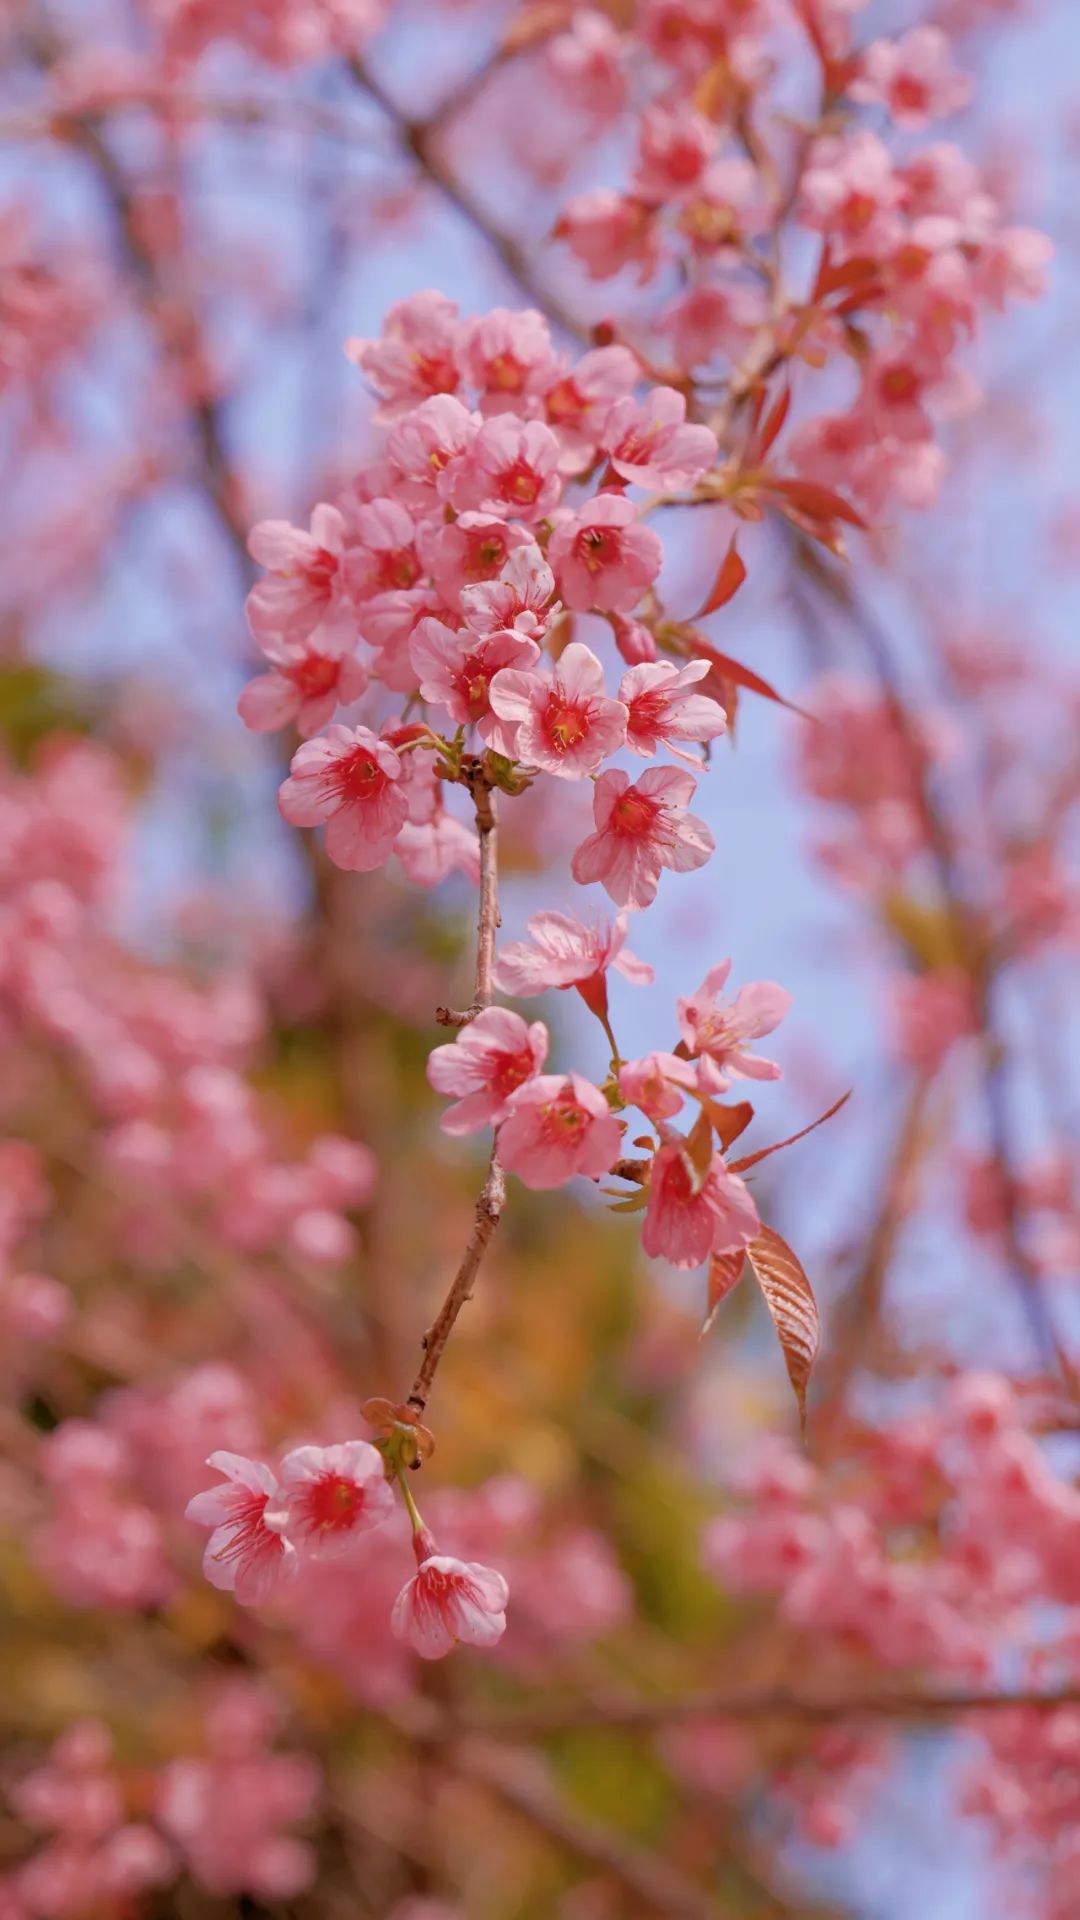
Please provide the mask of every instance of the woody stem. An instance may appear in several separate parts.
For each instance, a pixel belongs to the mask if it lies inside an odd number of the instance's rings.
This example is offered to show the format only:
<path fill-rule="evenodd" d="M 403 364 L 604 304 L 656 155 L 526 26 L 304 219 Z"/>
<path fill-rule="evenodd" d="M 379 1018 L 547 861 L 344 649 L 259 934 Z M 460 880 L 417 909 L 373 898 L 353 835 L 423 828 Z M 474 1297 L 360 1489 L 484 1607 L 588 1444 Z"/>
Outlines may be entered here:
<path fill-rule="evenodd" d="M 473 1226 L 463 1254 L 437 1316 L 422 1338 L 423 1357 L 407 1401 L 423 1414 L 444 1351 L 460 1311 L 471 1296 L 476 1274 L 502 1215 L 505 1199 L 505 1177 L 493 1142 L 488 1171 L 475 1205 Z M 498 847 L 496 797 L 481 766 L 477 765 L 463 775 L 473 797 L 480 844 L 480 892 L 473 1005 L 459 1014 L 440 1008 L 436 1016 L 442 1024 L 465 1026 L 492 1002 L 495 940 L 500 920 L 498 902 Z"/>

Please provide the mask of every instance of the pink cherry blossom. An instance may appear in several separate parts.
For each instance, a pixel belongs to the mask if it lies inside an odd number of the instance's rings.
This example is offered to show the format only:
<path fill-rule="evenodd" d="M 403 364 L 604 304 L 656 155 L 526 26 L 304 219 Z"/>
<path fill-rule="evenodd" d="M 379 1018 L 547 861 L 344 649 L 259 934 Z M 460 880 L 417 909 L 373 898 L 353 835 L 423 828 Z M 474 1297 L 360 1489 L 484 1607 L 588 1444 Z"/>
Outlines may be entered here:
<path fill-rule="evenodd" d="M 801 184 L 802 212 L 806 224 L 828 235 L 838 258 L 889 253 L 898 243 L 902 231 L 897 211 L 903 193 L 887 148 L 872 133 L 862 130 L 843 138 L 830 137 L 817 141 Z"/>
<path fill-rule="evenodd" d="M 873 42 L 860 57 L 857 77 L 850 86 L 853 99 L 884 104 L 899 127 L 920 128 L 932 119 L 947 117 L 965 105 L 971 95 L 971 82 L 951 65 L 949 39 L 939 27 L 917 25 L 896 41 L 883 39 Z"/>
<path fill-rule="evenodd" d="M 212 1528 L 203 1556 L 203 1572 L 214 1587 L 234 1592 L 238 1601 L 246 1605 L 259 1605 L 269 1599 L 283 1573 L 292 1571 L 293 1549 L 266 1523 L 267 1506 L 278 1499 L 281 1489 L 267 1466 L 234 1453 L 217 1450 L 206 1463 L 225 1477 L 222 1485 L 196 1495 L 188 1504 L 185 1515 L 197 1524 Z"/>
<path fill-rule="evenodd" d="M 483 739 L 501 737 L 501 725 L 490 704 L 490 688 L 493 677 L 506 667 L 526 671 L 540 658 L 537 642 L 511 631 L 495 631 L 482 638 L 473 632 L 455 631 L 430 616 L 419 620 L 410 641 L 410 656 L 423 699 L 444 708 L 456 725 L 478 724 Z"/>
<path fill-rule="evenodd" d="M 548 675 L 511 668 L 499 670 L 491 682 L 489 696 L 492 709 L 505 725 L 506 744 L 501 750 L 556 777 L 576 779 L 592 772 L 625 741 L 626 706 L 605 696 L 602 665 L 587 646 L 577 641 L 567 647 Z"/>
<path fill-rule="evenodd" d="M 685 424 L 686 400 L 683 394 L 671 387 L 654 387 L 641 404 L 629 397 L 615 402 L 608 415 L 601 443 L 615 471 L 627 482 L 654 489 L 682 490 L 691 486 L 718 460 L 718 447 L 715 435 L 706 425 Z"/>
<path fill-rule="evenodd" d="M 509 556 L 496 579 L 462 587 L 460 598 L 461 611 L 466 624 L 473 632 L 485 635 L 507 629 L 537 642 L 542 641 L 553 619 L 560 610 L 558 602 L 554 602 L 554 575 L 538 549 L 532 544 L 516 548 Z"/>
<path fill-rule="evenodd" d="M 434 1538 L 423 1528 L 413 1540 L 419 1569 L 398 1595 L 392 1611 L 392 1632 L 424 1659 L 439 1659 L 450 1653 L 458 1642 L 487 1648 L 495 1644 L 505 1631 L 509 1587 L 502 1574 L 479 1563 L 467 1563 L 438 1552 Z"/>
<path fill-rule="evenodd" d="M 616 646 L 623 660 L 630 666 L 634 666 L 658 661 L 659 653 L 655 636 L 649 628 L 640 622 L 617 615 L 609 615 Z"/>
<path fill-rule="evenodd" d="M 533 1190 L 548 1190 L 562 1185 L 577 1174 L 595 1178 L 609 1169 L 619 1154 L 621 1130 L 600 1090 L 575 1072 L 565 1075 L 541 1075 L 528 1081 L 511 1096 L 509 1117 L 503 1122 L 498 1135 L 499 1156 L 504 1166 Z"/>
<path fill-rule="evenodd" d="M 463 330 L 456 304 L 438 292 L 428 290 L 412 296 L 391 307 L 384 320 L 381 336 L 376 340 L 350 339 L 345 352 L 361 369 L 383 400 L 380 417 L 390 421 L 432 395 L 457 392 L 461 383 L 458 356 Z"/>
<path fill-rule="evenodd" d="M 258 732 L 274 731 L 291 723 L 305 740 L 329 722 L 337 709 L 359 698 L 368 684 L 368 670 L 354 654 L 355 638 L 342 629 L 320 627 L 302 644 L 267 642 L 265 649 L 273 664 L 272 670 L 249 681 L 239 698 L 237 711 L 247 727 Z"/>
<path fill-rule="evenodd" d="M 745 1041 L 769 1034 L 781 1023 L 792 1003 L 791 994 L 773 982 L 756 982 L 742 987 L 731 1002 L 724 1003 L 719 999 L 730 974 L 732 961 L 726 960 L 711 969 L 695 995 L 677 1001 L 677 1012 L 681 1036 L 691 1054 L 708 1054 L 726 1073 L 742 1078 L 773 1080 L 782 1076 L 778 1065 L 746 1050 Z"/>
<path fill-rule="evenodd" d="M 352 871 L 369 871 L 385 863 L 408 813 L 408 801 L 401 780 L 401 766 L 397 753 L 367 728 L 349 729 L 335 724 L 322 738 L 302 744 L 292 759 L 290 774 L 279 790 L 279 804 L 283 817 L 293 825 L 310 827 L 326 822 L 326 850 L 336 865 Z"/>
<path fill-rule="evenodd" d="M 269 572 L 247 595 L 246 610 L 251 631 L 260 645 L 269 648 L 285 643 L 303 644 L 323 624 L 354 620 L 344 565 L 345 526 L 341 513 L 331 505 L 318 505 L 312 513 L 309 534 L 283 521 L 265 521 L 253 528 L 248 544 L 253 558 Z"/>
<path fill-rule="evenodd" d="M 511 554 L 523 545 L 534 546 L 531 533 L 524 527 L 491 514 L 464 512 L 450 525 L 420 527 L 420 548 L 424 562 L 433 575 L 436 587 L 449 605 L 456 605 L 459 593 L 467 586 L 498 579 Z"/>
<path fill-rule="evenodd" d="M 527 926 L 532 940 L 513 943 L 502 951 L 495 962 L 494 977 L 499 990 L 520 997 L 530 997 L 549 988 L 576 988 L 589 1009 L 606 1019 L 608 1008 L 606 971 L 611 967 L 636 985 L 652 984 L 655 971 L 625 948 L 626 914 L 620 913 L 613 924 L 589 928 L 567 914 L 548 911 L 531 916 Z"/>
<path fill-rule="evenodd" d="M 456 463 L 470 450 L 480 425 L 480 417 L 467 409 L 460 400 L 448 393 L 430 397 L 402 417 L 388 433 L 386 445 L 387 456 L 400 480 L 394 491 L 404 504 L 421 510 L 452 494 Z"/>
<path fill-rule="evenodd" d="M 587 7 L 573 12 L 566 29 L 549 40 L 544 49 L 546 64 L 560 91 L 568 101 L 589 114 L 595 122 L 603 124 L 617 116 L 626 99 L 626 81 L 623 69 L 623 41 L 613 22 L 597 9 Z"/>
<path fill-rule="evenodd" d="M 435 1091 L 456 1097 L 456 1103 L 445 1112 L 439 1125 L 450 1135 L 466 1134 L 503 1121 L 509 1110 L 510 1096 L 527 1081 L 540 1073 L 548 1052 L 548 1034 L 543 1022 L 526 1023 L 518 1014 L 503 1008 L 487 1008 L 461 1031 L 454 1042 L 435 1048 L 428 1058 L 427 1077 Z"/>
<path fill-rule="evenodd" d="M 397 499 L 379 496 L 358 506 L 351 515 L 346 573 L 350 590 L 359 605 L 383 593 L 408 591 L 419 583 L 422 568 L 415 546 L 416 524 L 411 513 Z"/>
<path fill-rule="evenodd" d="M 684 1104 L 683 1089 L 694 1084 L 695 1076 L 693 1064 L 671 1053 L 653 1051 L 637 1059 L 622 1062 L 618 1075 L 620 1089 L 627 1102 L 641 1109 L 653 1122 L 668 1119 L 681 1110 Z"/>
<path fill-rule="evenodd" d="M 658 330 L 670 336 L 675 357 L 680 367 L 689 370 L 708 367 L 719 359 L 736 357 L 744 348 L 747 338 L 765 320 L 761 292 L 749 286 L 702 283 L 692 287 L 669 306 L 658 322 Z"/>
<path fill-rule="evenodd" d="M 666 1258 L 673 1266 L 689 1269 L 703 1264 L 711 1255 L 733 1251 L 750 1243 L 761 1227 L 756 1208 L 744 1182 L 729 1172 L 718 1154 L 702 1180 L 681 1143 L 670 1140 L 659 1148 L 653 1160 L 642 1237 L 643 1249 L 652 1256 Z"/>
<path fill-rule="evenodd" d="M 508 412 L 484 421 L 468 454 L 455 468 L 454 503 L 460 510 L 478 509 L 532 525 L 546 517 L 557 504 L 563 487 L 558 471 L 560 444 L 549 427 L 539 420 L 525 421 Z"/>
<path fill-rule="evenodd" d="M 601 434 L 612 404 L 632 393 L 642 373 L 637 356 L 626 346 L 612 344 L 588 352 L 569 369 L 561 365 L 543 394 L 542 403 L 545 420 L 556 433 L 562 450 L 560 465 L 562 471 L 575 474 L 590 466 L 597 456 Z"/>
<path fill-rule="evenodd" d="M 655 104 L 647 108 L 641 122 L 638 160 L 632 181 L 633 192 L 645 201 L 663 203 L 691 190 L 698 182 L 716 145 L 717 135 L 715 126 L 701 114 L 680 104 L 675 110 Z"/>
<path fill-rule="evenodd" d="M 580 885 L 599 881 L 617 905 L 637 909 L 649 906 L 655 897 L 662 868 L 691 872 L 706 863 L 716 844 L 706 823 L 686 810 L 697 786 L 691 775 L 671 768 L 649 768 L 634 786 L 622 770 L 611 770 L 597 779 L 593 801 L 596 830 L 574 852 L 570 870 Z"/>
<path fill-rule="evenodd" d="M 467 327 L 461 355 L 463 368 L 471 384 L 481 390 L 481 410 L 487 414 L 506 411 L 529 413 L 528 401 L 543 385 L 554 360 L 547 320 L 536 309 L 512 310 L 497 308 L 476 319 Z"/>
<path fill-rule="evenodd" d="M 635 665 L 623 676 L 618 695 L 628 709 L 626 746 L 643 757 L 653 757 L 659 745 L 666 745 L 674 755 L 698 766 L 700 762 L 676 745 L 675 741 L 710 741 L 725 731 L 727 722 L 724 708 L 710 696 L 693 692 L 694 687 L 710 673 L 709 662 L 695 660 L 678 669 L 671 661 Z"/>
<path fill-rule="evenodd" d="M 644 202 L 607 188 L 594 188 L 573 198 L 565 207 L 554 229 L 592 279 L 609 279 L 628 266 L 634 266 L 642 283 L 653 275 L 658 259 L 658 241 L 652 209 Z"/>
<path fill-rule="evenodd" d="M 383 1524 L 395 1509 L 394 1495 L 385 1475 L 383 1456 L 369 1442 L 358 1440 L 325 1447 L 306 1445 L 290 1451 L 281 1462 L 278 1491 L 265 1511 L 262 1523 L 299 1551 L 318 1559 L 339 1555 L 353 1548 L 360 1536 Z"/>
<path fill-rule="evenodd" d="M 549 542 L 548 554 L 563 598 L 572 609 L 631 612 L 661 569 L 662 547 L 657 535 L 639 522 L 635 505 L 620 494 L 601 493 L 584 505 L 572 518 L 558 525 Z"/>

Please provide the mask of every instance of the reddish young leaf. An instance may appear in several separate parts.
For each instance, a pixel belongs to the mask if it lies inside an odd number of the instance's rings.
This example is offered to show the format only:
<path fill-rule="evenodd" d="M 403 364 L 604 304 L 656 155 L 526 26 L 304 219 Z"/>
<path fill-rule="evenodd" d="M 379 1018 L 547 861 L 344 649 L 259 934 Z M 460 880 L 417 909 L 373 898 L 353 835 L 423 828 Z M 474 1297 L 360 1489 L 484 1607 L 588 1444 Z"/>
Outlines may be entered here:
<path fill-rule="evenodd" d="M 784 425 L 791 405 L 791 386 L 785 386 L 764 422 L 755 449 L 755 459 L 763 461 L 769 453 Z"/>
<path fill-rule="evenodd" d="M 747 577 L 747 570 L 737 550 L 734 534 L 706 602 L 693 618 L 702 619 L 730 602 Z"/>
<path fill-rule="evenodd" d="M 764 1226 L 745 1251 L 774 1322 L 799 1410 L 801 1431 L 806 1432 L 806 1389 L 819 1346 L 820 1326 L 818 1311 L 809 1280 L 797 1256 L 779 1234 Z"/>
<path fill-rule="evenodd" d="M 807 1126 L 781 1141 L 757 1151 L 735 1162 L 730 1163 L 730 1172 L 742 1173 L 768 1156 L 799 1141 L 822 1125 L 832 1117 L 844 1106 L 851 1096 L 852 1089 L 848 1089 L 828 1110 Z"/>
<path fill-rule="evenodd" d="M 709 1331 L 719 1307 L 737 1283 L 743 1271 L 746 1256 L 743 1248 L 731 1252 L 713 1255 L 710 1260 L 708 1274 L 708 1292 L 707 1313 L 702 1329 L 702 1338 Z"/>
<path fill-rule="evenodd" d="M 779 496 L 811 519 L 826 522 L 837 520 L 860 529 L 866 529 L 868 524 L 862 515 L 838 493 L 815 482 L 790 478 L 769 480 L 762 490 Z"/>
<path fill-rule="evenodd" d="M 711 1119 L 703 1107 L 684 1144 L 683 1153 L 695 1176 L 695 1191 L 699 1191 L 704 1184 L 712 1164 L 714 1149 Z"/>
<path fill-rule="evenodd" d="M 702 1103 L 703 1109 L 708 1115 L 716 1132 L 722 1152 L 726 1153 L 729 1148 L 745 1130 L 753 1118 L 755 1110 L 747 1100 L 730 1106 L 704 1099 Z"/>
<path fill-rule="evenodd" d="M 798 714 L 805 719 L 813 719 L 812 715 L 788 700 L 760 676 L 737 661 L 715 649 L 702 635 L 694 634 L 694 648 L 698 656 L 707 658 L 720 676 L 737 686 L 766 698 Z"/>

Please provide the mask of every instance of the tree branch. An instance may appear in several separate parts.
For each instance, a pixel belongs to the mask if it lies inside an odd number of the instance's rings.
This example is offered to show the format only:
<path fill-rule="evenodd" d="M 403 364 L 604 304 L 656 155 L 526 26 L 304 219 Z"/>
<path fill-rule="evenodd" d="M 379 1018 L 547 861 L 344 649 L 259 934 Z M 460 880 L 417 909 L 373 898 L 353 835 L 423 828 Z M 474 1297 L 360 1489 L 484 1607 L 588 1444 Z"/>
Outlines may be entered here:
<path fill-rule="evenodd" d="M 505 1200 L 505 1178 L 493 1142 L 487 1175 L 475 1205 L 473 1227 L 460 1263 L 436 1319 L 422 1338 L 423 1358 L 407 1399 L 422 1414 L 444 1351 L 461 1310 L 471 1296 L 477 1271 L 501 1218 Z M 473 1004 L 460 1012 L 441 1007 L 435 1015 L 441 1024 L 464 1027 L 492 1002 L 495 941 L 500 919 L 498 897 L 498 833 L 496 796 L 479 761 L 464 765 L 461 777 L 472 793 L 480 845 L 480 888 Z"/>
<path fill-rule="evenodd" d="M 741 1721 L 781 1720 L 813 1726 L 847 1720 L 880 1720 L 943 1721 L 969 1714 L 994 1714 L 1016 1710 L 1051 1712 L 1080 1705 L 1080 1685 L 1050 1693 L 1035 1689 L 1009 1694 L 990 1694 L 964 1690 L 936 1693 L 884 1689 L 860 1695 L 813 1698 L 778 1689 L 752 1692 L 725 1686 L 667 1699 L 596 1698 L 586 1701 L 543 1701 L 519 1711 L 499 1710 L 470 1714 L 461 1724 L 464 1730 L 512 1739 L 535 1738 L 579 1728 L 600 1727 L 645 1729 L 701 1719 L 725 1719 Z"/>

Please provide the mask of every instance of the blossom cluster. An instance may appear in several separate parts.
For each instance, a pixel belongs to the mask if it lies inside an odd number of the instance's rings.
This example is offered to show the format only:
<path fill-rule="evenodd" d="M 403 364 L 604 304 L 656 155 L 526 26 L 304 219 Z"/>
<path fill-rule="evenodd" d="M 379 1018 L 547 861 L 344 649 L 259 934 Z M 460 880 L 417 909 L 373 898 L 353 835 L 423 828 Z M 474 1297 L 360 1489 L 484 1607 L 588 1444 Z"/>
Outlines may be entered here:
<path fill-rule="evenodd" d="M 872 515 L 932 501 L 946 465 L 940 429 L 979 398 L 959 355 L 983 318 L 1013 300 L 1037 297 L 1051 249 L 1045 235 L 1011 224 L 998 196 L 962 148 L 941 139 L 895 154 L 895 143 L 957 113 L 973 90 L 942 26 L 921 24 L 896 37 L 855 45 L 856 19 L 866 0 L 761 0 L 718 6 L 656 0 L 624 23 L 597 9 L 581 8 L 545 45 L 545 74 L 565 113 L 593 129 L 618 127 L 633 155 L 630 175 L 622 186 L 592 185 L 565 203 L 556 231 L 590 279 L 605 281 L 631 272 L 659 296 L 649 321 L 662 350 L 699 383 L 717 381 L 726 361 L 749 386 L 761 368 L 849 366 L 856 388 L 848 406 L 804 419 L 791 438 L 791 463 L 817 486 L 840 487 Z M 779 225 L 816 239 L 816 263 L 800 286 L 774 244 Z M 810 105 L 794 131 L 790 106 L 792 75 Z M 738 505 L 739 476 L 731 475 L 724 491 Z"/>

